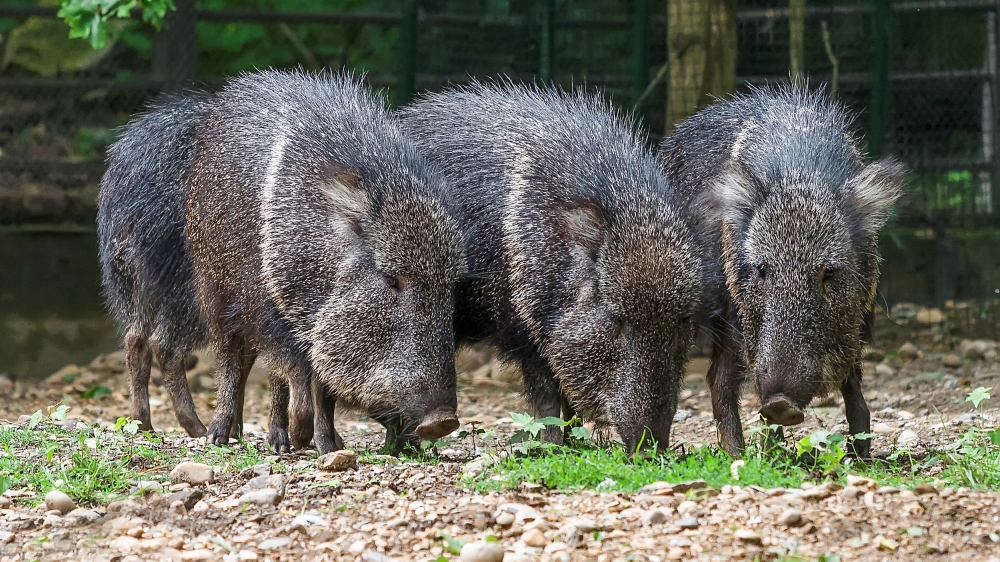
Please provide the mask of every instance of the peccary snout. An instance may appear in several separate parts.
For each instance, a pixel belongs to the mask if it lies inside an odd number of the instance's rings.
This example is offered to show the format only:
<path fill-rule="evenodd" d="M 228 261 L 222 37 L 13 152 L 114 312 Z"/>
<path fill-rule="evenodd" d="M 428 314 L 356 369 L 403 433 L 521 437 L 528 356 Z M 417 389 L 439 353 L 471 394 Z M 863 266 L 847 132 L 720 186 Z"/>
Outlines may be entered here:
<path fill-rule="evenodd" d="M 778 424 L 784 426 L 792 426 L 803 422 L 804 418 L 803 410 L 788 397 L 780 394 L 777 394 L 769 398 L 760 410 L 760 415 L 769 423 Z"/>
<path fill-rule="evenodd" d="M 424 415 L 416 429 L 416 433 L 419 438 L 425 440 L 435 440 L 449 434 L 457 429 L 460 425 L 454 408 L 443 407 L 439 407 L 430 411 Z"/>

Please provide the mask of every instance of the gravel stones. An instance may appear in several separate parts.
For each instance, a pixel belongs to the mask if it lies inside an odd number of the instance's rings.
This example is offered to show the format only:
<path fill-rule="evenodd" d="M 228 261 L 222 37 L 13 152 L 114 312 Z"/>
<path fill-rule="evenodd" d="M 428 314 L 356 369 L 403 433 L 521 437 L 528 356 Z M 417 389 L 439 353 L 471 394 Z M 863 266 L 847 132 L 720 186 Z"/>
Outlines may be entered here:
<path fill-rule="evenodd" d="M 462 562 L 503 562 L 505 553 L 502 546 L 494 542 L 478 541 L 466 543 L 462 548 L 459 560 Z"/>
<path fill-rule="evenodd" d="M 663 523 L 667 520 L 667 516 L 663 511 L 656 509 L 645 512 L 640 519 L 643 525 L 648 526 L 658 525 Z"/>
<path fill-rule="evenodd" d="M 357 455 L 354 451 L 346 450 L 341 450 L 324 454 L 317 459 L 316 465 L 319 470 L 329 472 L 339 472 L 357 468 Z"/>
<path fill-rule="evenodd" d="M 215 478 L 214 469 L 210 466 L 201 463 L 189 462 L 182 462 L 175 467 L 170 473 L 170 480 L 172 484 L 185 482 L 194 486 L 215 483 Z"/>
<path fill-rule="evenodd" d="M 761 545 L 763 539 L 761 535 L 748 529 L 739 529 L 734 532 L 734 537 L 739 541 L 747 543 Z"/>
<path fill-rule="evenodd" d="M 52 490 L 46 494 L 44 501 L 47 511 L 57 511 L 64 515 L 76 509 L 76 504 L 68 495 L 63 492 L 56 490 Z"/>

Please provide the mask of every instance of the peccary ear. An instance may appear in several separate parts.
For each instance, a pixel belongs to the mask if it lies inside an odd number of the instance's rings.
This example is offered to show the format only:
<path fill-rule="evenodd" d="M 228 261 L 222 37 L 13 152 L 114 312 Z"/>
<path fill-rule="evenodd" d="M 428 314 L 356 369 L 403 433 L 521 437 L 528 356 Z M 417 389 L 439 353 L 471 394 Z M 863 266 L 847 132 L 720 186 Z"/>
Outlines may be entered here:
<path fill-rule="evenodd" d="M 905 167 L 898 161 L 890 158 L 871 163 L 864 167 L 860 173 L 845 185 L 851 213 L 857 222 L 859 233 L 865 237 L 869 237 L 877 233 L 887 222 L 894 204 L 901 195 L 905 179 Z"/>
<path fill-rule="evenodd" d="M 360 233 L 362 219 L 367 211 L 368 203 L 368 196 L 360 187 L 360 175 L 356 170 L 340 168 L 328 168 L 326 172 L 324 181 L 320 184 L 320 190 L 327 199 L 334 212 L 337 219 L 355 233 Z"/>
<path fill-rule="evenodd" d="M 581 248 L 590 259 L 595 259 L 604 239 L 604 219 L 602 210 L 596 205 L 590 201 L 573 200 L 561 212 L 568 243 Z"/>

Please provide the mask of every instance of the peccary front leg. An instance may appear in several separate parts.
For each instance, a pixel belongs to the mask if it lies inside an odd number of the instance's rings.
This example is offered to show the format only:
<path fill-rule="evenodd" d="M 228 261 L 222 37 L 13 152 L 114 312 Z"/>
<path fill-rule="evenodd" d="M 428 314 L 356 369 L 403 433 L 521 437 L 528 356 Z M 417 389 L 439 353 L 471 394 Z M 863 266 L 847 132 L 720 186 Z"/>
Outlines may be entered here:
<path fill-rule="evenodd" d="M 560 400 L 562 412 L 562 420 L 567 421 L 572 420 L 576 415 L 576 411 L 566 398 L 564 393 L 560 393 Z M 563 435 L 564 439 L 570 439 L 572 428 L 568 425 L 563 428 Z"/>
<path fill-rule="evenodd" d="M 176 417 L 179 423 L 191 437 L 200 437 L 206 435 L 207 430 L 198 417 L 188 383 L 184 366 L 185 360 L 189 350 L 185 349 L 170 348 L 157 342 L 153 345 L 158 362 L 163 372 L 163 383 L 170 396 Z"/>
<path fill-rule="evenodd" d="M 522 371 L 525 393 L 531 407 L 533 416 L 537 419 L 560 416 L 562 395 L 560 387 L 546 361 L 539 357 L 535 359 L 522 361 Z M 563 435 L 562 428 L 553 426 L 546 426 L 541 432 L 540 438 L 544 441 L 559 445 L 563 445 Z"/>
<path fill-rule="evenodd" d="M 733 456 L 739 456 L 744 448 L 744 444 L 739 406 L 739 401 L 742 379 L 742 373 L 735 353 L 731 348 L 732 341 L 729 334 L 729 329 L 723 320 L 713 321 L 713 346 L 711 363 L 707 377 L 710 390 L 714 418 L 718 424 L 718 437 L 721 448 Z"/>
<path fill-rule="evenodd" d="M 870 412 L 861 388 L 862 370 L 860 363 L 856 363 L 847 379 L 841 386 L 841 391 L 844 401 L 850 435 L 855 435 L 859 433 L 870 433 Z M 865 459 L 870 458 L 871 439 L 855 439 L 851 445 L 853 452 L 858 458 Z"/>
<path fill-rule="evenodd" d="M 148 343 L 147 337 L 136 328 L 131 328 L 125 338 L 126 360 L 130 375 L 131 411 L 132 418 L 140 422 L 139 429 L 143 431 L 152 431 L 148 390 L 150 375 L 152 356 Z"/>
<path fill-rule="evenodd" d="M 224 340 L 223 344 L 218 346 L 217 391 L 216 410 L 212 421 L 209 427 L 207 437 L 209 444 L 220 445 L 228 444 L 231 433 L 235 428 L 237 435 L 241 433 L 242 427 L 234 428 L 234 418 L 242 413 L 241 403 L 238 408 L 237 402 L 241 397 L 241 391 L 245 384 L 243 364 L 247 345 L 242 334 L 229 334 Z M 245 372 L 250 372 L 248 367 Z"/>
<path fill-rule="evenodd" d="M 292 445 L 297 449 L 302 449 L 308 446 L 313 437 L 314 423 L 313 403 L 311 385 L 313 376 L 307 366 L 296 364 L 289 367 L 287 374 L 287 379 L 290 391 L 290 404 L 288 405 L 290 422 L 288 429 Z M 331 413 L 330 426 L 333 430 L 335 440 L 339 440 L 333 425 L 333 418 Z M 343 447 L 342 441 L 340 447 Z"/>
<path fill-rule="evenodd" d="M 344 443 L 334 428 L 334 420 L 336 400 L 336 394 L 332 392 L 316 377 L 312 377 L 312 384 L 314 440 L 316 448 L 320 455 L 333 451 L 343 449 Z"/>

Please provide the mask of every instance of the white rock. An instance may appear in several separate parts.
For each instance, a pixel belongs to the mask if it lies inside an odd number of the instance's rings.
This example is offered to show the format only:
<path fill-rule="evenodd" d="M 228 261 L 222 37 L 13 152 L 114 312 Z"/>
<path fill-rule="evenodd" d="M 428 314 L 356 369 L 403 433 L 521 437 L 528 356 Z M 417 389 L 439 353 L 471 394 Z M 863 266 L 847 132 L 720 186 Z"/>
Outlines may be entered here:
<path fill-rule="evenodd" d="M 875 371 L 875 375 L 882 377 L 891 377 L 895 375 L 895 370 L 890 366 L 884 363 L 881 363 L 876 366 Z"/>
<path fill-rule="evenodd" d="M 502 546 L 496 543 L 482 541 L 468 542 L 462 547 L 460 557 L 460 562 L 502 562 L 504 559 L 504 550 Z"/>
<path fill-rule="evenodd" d="M 256 546 L 260 550 L 273 550 L 285 547 L 292 543 L 292 539 L 288 537 L 277 537 L 262 541 Z"/>
<path fill-rule="evenodd" d="M 898 445 L 902 446 L 906 446 L 915 444 L 919 441 L 919 437 L 915 431 L 911 430 L 904 430 L 899 436 L 896 441 Z"/>
<path fill-rule="evenodd" d="M 100 514 L 93 510 L 87 509 L 77 508 L 66 514 L 66 519 L 75 519 L 77 525 L 83 525 L 95 522 L 101 517 Z"/>
<path fill-rule="evenodd" d="M 194 486 L 205 484 L 214 483 L 215 479 L 214 469 L 210 466 L 201 463 L 187 462 L 182 462 L 173 469 L 170 474 L 170 480 L 172 484 L 184 482 L 188 483 Z"/>
<path fill-rule="evenodd" d="M 536 529 L 533 529 L 526 532 L 522 535 L 522 540 L 526 546 L 543 548 L 548 545 L 549 541 L 542 532 Z"/>
<path fill-rule="evenodd" d="M 883 422 L 879 422 L 874 425 L 872 429 L 874 433 L 879 434 L 890 434 L 894 432 L 894 429 L 890 425 Z"/>
<path fill-rule="evenodd" d="M 796 527 L 802 525 L 803 522 L 802 513 L 799 509 L 789 509 L 781 514 L 779 520 L 782 525 L 789 527 Z"/>
<path fill-rule="evenodd" d="M 265 506 L 276 506 L 281 502 L 282 498 L 278 490 L 271 488 L 265 488 L 265 489 L 248 492 L 242 495 L 237 501 L 237 505 L 250 504 Z"/>
<path fill-rule="evenodd" d="M 56 490 L 52 490 L 45 495 L 44 502 L 47 510 L 52 511 L 58 511 L 62 514 L 66 514 L 76 509 L 76 505 L 70 497 L 61 491 Z"/>

